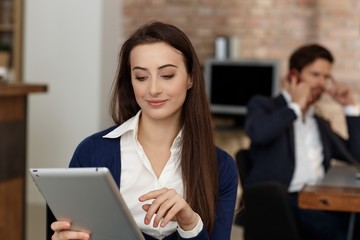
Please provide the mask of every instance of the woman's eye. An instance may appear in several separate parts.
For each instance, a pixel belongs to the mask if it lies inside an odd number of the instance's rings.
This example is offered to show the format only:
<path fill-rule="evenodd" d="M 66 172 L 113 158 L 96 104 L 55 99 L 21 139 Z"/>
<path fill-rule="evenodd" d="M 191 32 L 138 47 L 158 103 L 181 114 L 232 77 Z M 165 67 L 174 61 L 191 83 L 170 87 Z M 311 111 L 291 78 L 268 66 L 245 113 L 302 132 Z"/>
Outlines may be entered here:
<path fill-rule="evenodd" d="M 170 74 L 168 75 L 163 75 L 161 76 L 165 79 L 170 79 L 174 77 L 174 74 Z"/>
<path fill-rule="evenodd" d="M 135 76 L 135 79 L 140 81 L 144 81 L 146 78 L 146 76 Z"/>

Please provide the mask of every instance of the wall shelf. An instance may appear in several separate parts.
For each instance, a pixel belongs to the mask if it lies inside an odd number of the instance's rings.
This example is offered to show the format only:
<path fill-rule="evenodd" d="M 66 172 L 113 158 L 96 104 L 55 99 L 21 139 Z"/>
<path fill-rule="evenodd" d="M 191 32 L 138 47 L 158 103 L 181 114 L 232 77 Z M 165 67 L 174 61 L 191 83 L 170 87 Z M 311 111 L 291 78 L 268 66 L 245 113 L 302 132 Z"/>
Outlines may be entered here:
<path fill-rule="evenodd" d="M 4 61 L 0 61 L 0 67 L 6 67 L 7 73 L 4 78 L 9 81 L 14 82 L 22 82 L 22 45 L 23 23 L 23 0 L 0 0 L 0 51 L 7 53 L 9 57 Z"/>

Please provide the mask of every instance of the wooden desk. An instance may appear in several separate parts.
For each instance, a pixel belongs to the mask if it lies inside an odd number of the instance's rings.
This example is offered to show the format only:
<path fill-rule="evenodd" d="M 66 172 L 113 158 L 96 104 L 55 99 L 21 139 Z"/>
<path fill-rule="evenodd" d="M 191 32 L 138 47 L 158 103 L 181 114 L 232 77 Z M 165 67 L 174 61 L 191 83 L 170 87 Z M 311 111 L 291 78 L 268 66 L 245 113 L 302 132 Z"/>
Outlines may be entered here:
<path fill-rule="evenodd" d="M 328 172 L 322 181 L 311 185 L 305 185 L 298 195 L 298 201 L 299 207 L 306 209 L 321 210 L 344 211 L 351 212 L 351 217 L 349 227 L 348 239 L 352 239 L 352 235 L 356 212 L 360 212 L 360 179 L 356 178 L 356 174 L 359 172 L 355 167 L 349 166 L 333 166 Z"/>
<path fill-rule="evenodd" d="M 35 84 L 8 84 L 0 83 L 0 239 L 15 240 L 21 240 L 25 239 L 25 195 L 26 163 L 26 134 L 27 98 L 28 94 L 38 92 L 44 92 L 48 89 L 45 85 Z"/>

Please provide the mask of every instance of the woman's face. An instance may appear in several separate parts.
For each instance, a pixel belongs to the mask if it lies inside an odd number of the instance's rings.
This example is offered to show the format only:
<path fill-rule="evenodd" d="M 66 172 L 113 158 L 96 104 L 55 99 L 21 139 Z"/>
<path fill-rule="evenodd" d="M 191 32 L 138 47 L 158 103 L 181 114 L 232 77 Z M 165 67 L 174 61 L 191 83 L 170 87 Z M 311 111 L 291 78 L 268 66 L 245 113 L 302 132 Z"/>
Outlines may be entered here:
<path fill-rule="evenodd" d="M 300 77 L 302 81 L 306 82 L 310 87 L 311 91 L 311 99 L 309 100 L 310 104 L 313 103 L 319 99 L 324 91 L 325 91 L 329 80 L 330 81 L 332 64 L 327 60 L 323 59 L 317 59 L 312 63 L 306 66 L 302 69 Z"/>
<path fill-rule="evenodd" d="M 187 94 L 187 90 L 192 87 L 192 82 L 186 69 L 184 59 L 182 53 L 163 42 L 139 45 L 133 48 L 130 55 L 131 80 L 136 100 L 142 111 L 142 117 L 147 117 L 151 119 L 162 120 L 173 118 L 180 119 L 181 110 Z"/>

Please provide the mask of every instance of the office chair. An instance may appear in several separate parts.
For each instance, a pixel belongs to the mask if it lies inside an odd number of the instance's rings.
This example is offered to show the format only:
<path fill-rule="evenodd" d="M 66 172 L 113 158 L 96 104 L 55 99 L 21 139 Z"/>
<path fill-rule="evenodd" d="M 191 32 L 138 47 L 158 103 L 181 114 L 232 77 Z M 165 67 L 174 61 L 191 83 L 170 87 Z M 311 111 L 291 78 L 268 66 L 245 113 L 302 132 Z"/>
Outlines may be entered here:
<path fill-rule="evenodd" d="M 243 188 L 245 184 L 244 185 L 246 178 L 247 178 L 252 166 L 252 163 L 249 154 L 249 150 L 247 149 L 241 149 L 236 153 L 235 158 L 238 171 L 239 174 L 241 187 Z"/>
<path fill-rule="evenodd" d="M 245 187 L 245 181 L 250 171 L 252 165 L 249 155 L 249 150 L 243 149 L 236 153 L 235 157 L 239 173 L 241 184 L 243 190 L 242 199 L 244 205 L 244 209 L 238 213 L 235 219 L 235 224 L 241 225 L 244 229 L 244 236 L 245 240 L 261 240 L 265 239 L 288 240 L 302 240 L 296 220 L 288 199 L 288 193 L 285 187 L 281 183 L 275 182 L 268 182 Z"/>

